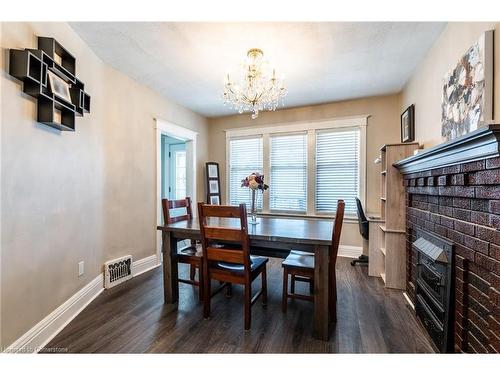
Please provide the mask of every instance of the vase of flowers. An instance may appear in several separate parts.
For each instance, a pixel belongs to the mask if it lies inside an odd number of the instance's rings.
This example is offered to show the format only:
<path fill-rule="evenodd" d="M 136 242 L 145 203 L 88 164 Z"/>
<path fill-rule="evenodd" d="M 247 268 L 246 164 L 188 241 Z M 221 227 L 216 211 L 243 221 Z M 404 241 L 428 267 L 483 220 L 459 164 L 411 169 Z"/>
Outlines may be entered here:
<path fill-rule="evenodd" d="M 246 187 L 250 189 L 252 194 L 251 213 L 251 219 L 250 224 L 257 225 L 256 210 L 256 197 L 259 190 L 263 192 L 270 187 L 264 183 L 264 175 L 257 172 L 254 172 L 241 181 L 241 187 Z"/>

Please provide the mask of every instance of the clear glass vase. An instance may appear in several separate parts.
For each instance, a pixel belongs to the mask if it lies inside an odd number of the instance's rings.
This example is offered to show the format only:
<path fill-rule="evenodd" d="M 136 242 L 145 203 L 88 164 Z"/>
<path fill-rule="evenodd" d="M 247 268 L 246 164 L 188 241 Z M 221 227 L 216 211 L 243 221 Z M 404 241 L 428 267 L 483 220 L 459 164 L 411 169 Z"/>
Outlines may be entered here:
<path fill-rule="evenodd" d="M 257 190 L 252 189 L 252 193 L 251 212 L 251 219 L 249 223 L 253 225 L 254 225 L 258 224 L 257 220 L 256 209 L 256 204 Z"/>

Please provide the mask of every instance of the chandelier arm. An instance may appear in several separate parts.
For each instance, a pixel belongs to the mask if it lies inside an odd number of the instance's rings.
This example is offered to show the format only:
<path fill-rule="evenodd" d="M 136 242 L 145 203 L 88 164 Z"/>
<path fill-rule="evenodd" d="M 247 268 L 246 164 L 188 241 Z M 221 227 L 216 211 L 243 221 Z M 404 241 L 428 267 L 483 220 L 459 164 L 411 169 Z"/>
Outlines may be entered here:
<path fill-rule="evenodd" d="M 241 96 L 243 100 L 245 103 L 246 104 L 250 104 L 250 102 L 248 98 L 245 94 L 241 94 Z M 238 95 L 238 94 L 234 92 L 230 87 L 229 89 L 230 93 L 237 97 Z M 235 99 L 234 103 L 237 104 L 237 102 Z M 233 101 L 232 99 L 231 101 Z"/>
<path fill-rule="evenodd" d="M 260 100 L 261 99 L 265 92 L 266 91 L 262 91 L 259 96 L 254 99 L 256 100 Z"/>
<path fill-rule="evenodd" d="M 247 95 L 243 93 L 240 95 L 242 95 L 242 99 L 247 103 L 245 104 L 250 104 L 248 105 L 252 104 L 253 106 L 253 103 L 251 99 L 249 99 Z"/>
<path fill-rule="evenodd" d="M 226 86 L 230 93 L 234 95 L 236 95 L 236 93 L 234 92 L 230 86 L 228 86 L 230 87 Z"/>
<path fill-rule="evenodd" d="M 245 102 L 250 103 L 250 101 L 246 95 L 242 93 L 241 95 Z M 237 93 L 234 92 L 230 86 L 228 89 L 230 93 L 236 96 L 238 96 Z"/>

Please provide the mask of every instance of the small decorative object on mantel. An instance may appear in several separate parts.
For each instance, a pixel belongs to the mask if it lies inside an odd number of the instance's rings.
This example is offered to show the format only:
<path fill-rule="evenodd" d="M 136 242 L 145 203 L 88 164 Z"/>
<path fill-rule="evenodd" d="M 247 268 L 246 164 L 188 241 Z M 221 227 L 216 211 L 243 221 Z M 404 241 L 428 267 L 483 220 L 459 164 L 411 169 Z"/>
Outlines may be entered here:
<path fill-rule="evenodd" d="M 493 111 L 493 31 L 487 31 L 481 35 L 480 39 L 463 55 L 457 64 L 444 78 L 442 97 L 442 137 L 447 141 L 454 139 L 475 130 L 488 121 L 492 119 Z"/>
<path fill-rule="evenodd" d="M 219 164 L 215 162 L 206 162 L 206 188 L 207 196 L 206 200 L 207 204 L 217 205 L 221 204 L 220 179 L 219 170 Z"/>
<path fill-rule="evenodd" d="M 256 214 L 256 195 L 257 191 L 261 190 L 262 192 L 268 189 L 270 187 L 264 183 L 264 175 L 257 172 L 255 172 L 243 179 L 241 183 L 241 187 L 247 187 L 251 190 L 252 194 L 251 213 L 251 219 L 250 224 L 254 225 L 258 224 Z"/>
<path fill-rule="evenodd" d="M 402 113 L 401 118 L 401 143 L 413 142 L 415 138 L 415 108 L 413 104 L 412 104 Z"/>
<path fill-rule="evenodd" d="M 62 45 L 53 38 L 45 37 L 38 37 L 38 49 L 10 49 L 9 74 L 23 82 L 23 92 L 37 100 L 37 121 L 44 124 L 62 131 L 75 131 L 75 115 L 82 116 L 90 111 L 90 97 L 84 90 L 84 84 L 76 76 L 76 60 Z"/>

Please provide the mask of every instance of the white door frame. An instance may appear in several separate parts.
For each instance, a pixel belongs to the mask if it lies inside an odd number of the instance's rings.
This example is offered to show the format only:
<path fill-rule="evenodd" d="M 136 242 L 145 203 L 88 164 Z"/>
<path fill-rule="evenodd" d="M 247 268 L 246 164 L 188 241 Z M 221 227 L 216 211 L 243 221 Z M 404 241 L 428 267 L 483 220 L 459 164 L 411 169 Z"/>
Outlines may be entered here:
<path fill-rule="evenodd" d="M 156 123 L 155 127 L 156 131 L 156 154 L 157 184 L 156 189 L 157 225 L 163 225 L 163 217 L 161 199 L 161 177 L 162 173 L 161 166 L 162 165 L 161 158 L 161 136 L 165 135 L 182 140 L 186 142 L 187 185 L 186 188 L 187 196 L 191 197 L 192 202 L 197 202 L 196 191 L 196 177 L 197 173 L 196 169 L 196 145 L 198 133 L 191 130 L 161 119 L 155 119 Z M 162 237 L 161 232 L 157 231 L 157 250 L 156 252 L 158 263 L 161 263 L 161 249 Z"/>
<path fill-rule="evenodd" d="M 168 144 L 168 165 L 167 169 L 168 175 L 168 197 L 173 197 L 177 196 L 176 181 L 177 172 L 176 161 L 177 163 L 176 156 L 178 152 L 182 152 L 185 156 L 186 160 L 185 161 L 186 174 L 187 172 L 187 155 L 186 146 L 185 142 L 180 143 Z M 183 196 L 187 196 L 187 178 L 186 181 L 186 192 Z M 174 139 L 173 137 L 168 139 Z M 175 199 L 174 197 L 170 199 Z"/>

